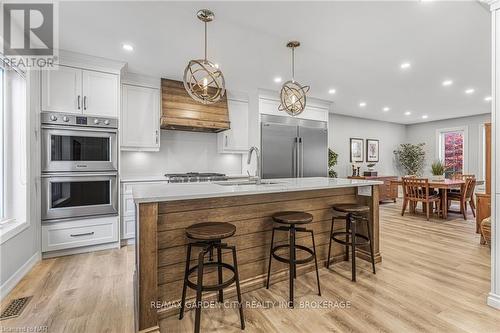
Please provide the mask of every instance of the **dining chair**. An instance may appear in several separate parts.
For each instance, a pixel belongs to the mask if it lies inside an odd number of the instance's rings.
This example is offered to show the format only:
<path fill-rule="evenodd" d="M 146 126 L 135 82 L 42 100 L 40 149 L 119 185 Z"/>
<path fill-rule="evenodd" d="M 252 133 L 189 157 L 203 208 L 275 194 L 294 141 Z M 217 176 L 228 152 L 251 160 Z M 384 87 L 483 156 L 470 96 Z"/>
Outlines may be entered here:
<path fill-rule="evenodd" d="M 402 211 L 401 215 L 404 216 L 407 206 L 410 205 L 410 207 L 415 206 L 418 202 L 422 202 L 422 205 L 426 212 L 427 221 L 430 217 L 430 213 L 433 208 L 434 204 L 436 204 L 438 214 L 442 213 L 441 212 L 441 207 L 439 203 L 441 199 L 439 195 L 432 193 L 429 186 L 429 182 L 427 178 L 422 178 L 402 177 L 403 187 L 403 204 Z"/>
<path fill-rule="evenodd" d="M 460 192 L 450 192 L 447 197 L 448 201 L 447 204 L 449 208 L 451 201 L 460 201 L 460 213 L 463 214 L 464 220 L 467 220 L 467 202 L 470 204 L 471 210 L 474 217 L 475 217 L 475 211 L 474 192 L 476 184 L 476 180 L 475 177 L 465 177 L 465 184 L 461 188 Z"/>

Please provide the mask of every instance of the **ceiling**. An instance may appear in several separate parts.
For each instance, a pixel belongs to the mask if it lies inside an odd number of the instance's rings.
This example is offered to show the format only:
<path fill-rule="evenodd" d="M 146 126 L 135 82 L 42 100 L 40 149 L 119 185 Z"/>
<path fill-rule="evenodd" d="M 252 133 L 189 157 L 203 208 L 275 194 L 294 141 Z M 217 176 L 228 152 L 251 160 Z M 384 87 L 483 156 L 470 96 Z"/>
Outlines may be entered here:
<path fill-rule="evenodd" d="M 185 66 L 190 59 L 203 57 L 203 24 L 195 18 L 196 11 L 202 7 L 212 9 L 216 15 L 215 21 L 208 25 L 209 59 L 219 64 L 224 73 L 227 88 L 234 91 L 253 92 L 259 88 L 279 90 L 280 84 L 273 82 L 278 75 L 285 81 L 290 78 L 290 51 L 284 46 L 288 40 L 297 39 L 303 44 L 296 51 L 296 81 L 312 86 L 308 96 L 332 101 L 334 113 L 407 124 L 485 113 L 490 112 L 490 103 L 483 98 L 490 95 L 490 37 L 490 12 L 478 2 L 440 2 L 436 1 L 366 2 L 173 2 L 110 2 L 60 2 L 59 13 L 60 48 L 92 55 L 126 61 L 131 72 L 176 79 L 181 79 Z M 132 44 L 134 49 L 131 53 L 122 49 L 123 42 Z M 445 87 L 441 83 L 448 78 L 454 81 L 452 85 Z M 405 70 L 399 68 L 403 62 L 409 62 L 412 66 Z M 463 92 L 472 87 L 476 92 L 468 95 Z M 330 88 L 337 90 L 335 94 L 328 94 Z M 383 112 L 385 106 L 390 107 L 390 111 Z M 358 106 L 365 101 L 366 107 Z"/>

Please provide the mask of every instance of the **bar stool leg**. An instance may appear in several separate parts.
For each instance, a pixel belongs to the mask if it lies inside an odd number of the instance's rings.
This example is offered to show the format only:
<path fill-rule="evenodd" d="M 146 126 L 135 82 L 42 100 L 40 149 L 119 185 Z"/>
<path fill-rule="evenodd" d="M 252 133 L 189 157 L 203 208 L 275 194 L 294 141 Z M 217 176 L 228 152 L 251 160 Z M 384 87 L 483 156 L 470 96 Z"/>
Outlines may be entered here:
<path fill-rule="evenodd" d="M 243 306 L 241 293 L 239 280 L 239 276 L 237 263 L 236 248 L 237 247 L 233 246 L 232 245 L 233 261 L 235 272 L 235 279 L 237 292 L 237 296 L 239 305 L 240 321 L 241 325 L 241 329 L 244 330 L 245 328 L 245 324 L 243 310 Z"/>
<path fill-rule="evenodd" d="M 352 260 L 351 258 L 352 266 L 352 281 L 355 282 L 356 280 L 356 252 L 355 254 L 356 248 L 356 221 L 352 219 L 352 215 L 348 213 L 348 219 L 350 224 L 351 230 L 351 240 Z"/>
<path fill-rule="evenodd" d="M 331 229 L 330 234 L 328 255 L 327 262 L 327 266 L 326 264 L 327 269 L 329 269 L 330 263 L 331 249 L 332 241 L 334 226 L 334 221 L 335 219 L 332 215 Z"/>
<path fill-rule="evenodd" d="M 210 252 L 210 248 L 206 248 L 201 251 L 198 256 L 198 266 L 197 271 L 198 269 L 197 284 L 196 300 L 195 323 L 195 333 L 200 333 L 201 311 L 202 299 L 203 277 L 203 269 L 204 255 L 208 252 Z"/>
<path fill-rule="evenodd" d="M 273 228 L 272 231 L 272 235 L 270 251 L 269 257 L 268 272 L 267 278 L 266 289 L 269 289 L 270 279 L 271 268 L 272 256 L 272 252 L 274 244 L 274 238 L 275 228 Z"/>
<path fill-rule="evenodd" d="M 371 235 L 370 226 L 368 219 L 366 219 L 367 227 L 367 232 L 368 234 L 370 251 L 373 273 L 376 274 L 375 264 L 374 257 L 373 247 Z"/>
<path fill-rule="evenodd" d="M 185 303 L 186 295 L 187 284 L 189 267 L 190 265 L 191 254 L 191 250 L 192 246 L 191 243 L 188 243 L 187 253 L 187 257 L 186 261 L 184 279 L 183 288 L 181 302 L 179 317 L 179 321 L 183 318 L 184 312 Z"/>
<path fill-rule="evenodd" d="M 346 244 L 348 244 L 350 239 L 349 232 L 351 228 L 351 223 L 349 218 L 347 216 L 346 218 L 346 243 L 345 248 L 344 261 L 349 261 L 349 245 Z"/>
<path fill-rule="evenodd" d="M 217 252 L 218 269 L 218 283 L 221 284 L 223 283 L 222 268 L 222 255 L 221 242 L 219 241 L 216 246 Z M 218 300 L 221 304 L 223 301 L 223 289 L 220 289 L 218 293 Z"/>
<path fill-rule="evenodd" d="M 321 296 L 320 281 L 319 277 L 319 273 L 317 259 L 315 243 L 314 234 L 312 230 L 310 231 L 312 239 L 314 256 L 316 272 L 318 288 L 318 295 Z"/>
<path fill-rule="evenodd" d="M 293 282 L 295 274 L 295 240 L 295 226 L 291 224 L 290 231 L 290 236 L 289 234 L 290 239 L 289 256 L 290 261 L 289 266 L 289 305 L 292 309 L 294 306 L 294 282 Z"/>

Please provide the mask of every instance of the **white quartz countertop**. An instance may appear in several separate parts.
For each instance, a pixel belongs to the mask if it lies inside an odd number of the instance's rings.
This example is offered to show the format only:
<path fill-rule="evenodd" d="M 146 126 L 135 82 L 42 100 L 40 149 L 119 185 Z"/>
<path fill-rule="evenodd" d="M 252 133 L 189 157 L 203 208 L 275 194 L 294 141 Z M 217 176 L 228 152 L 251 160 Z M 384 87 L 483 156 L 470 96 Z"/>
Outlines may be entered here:
<path fill-rule="evenodd" d="M 120 178 L 120 182 L 125 183 L 131 183 L 152 182 L 165 182 L 169 180 L 164 176 L 166 175 L 156 175 L 134 176 L 129 176 L 125 175 Z M 246 175 L 233 175 L 231 174 L 226 176 L 229 179 L 233 179 L 248 178 L 248 176 Z"/>
<path fill-rule="evenodd" d="M 249 184 L 241 185 L 237 185 L 237 180 L 223 182 L 205 183 L 185 183 L 139 184 L 133 187 L 133 198 L 136 203 L 155 202 L 221 197 L 270 193 L 275 193 L 335 188 L 358 187 L 383 184 L 381 181 L 356 179 L 333 178 L 321 177 L 312 177 L 310 178 L 298 178 L 268 179 L 262 180 L 262 185 Z M 228 185 L 220 185 L 223 183 Z"/>

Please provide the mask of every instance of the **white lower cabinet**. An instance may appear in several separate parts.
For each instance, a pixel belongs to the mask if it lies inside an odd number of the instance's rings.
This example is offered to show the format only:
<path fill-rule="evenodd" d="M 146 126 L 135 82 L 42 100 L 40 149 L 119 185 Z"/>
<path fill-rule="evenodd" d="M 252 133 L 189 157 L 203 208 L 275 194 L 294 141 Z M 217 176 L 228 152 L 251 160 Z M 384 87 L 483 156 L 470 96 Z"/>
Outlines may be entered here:
<path fill-rule="evenodd" d="M 248 101 L 227 98 L 230 124 L 230 129 L 217 134 L 217 144 L 219 153 L 244 153 L 248 152 L 249 144 L 248 116 L 249 112 L 248 105 Z"/>
<path fill-rule="evenodd" d="M 167 181 L 136 181 L 130 182 L 126 181 L 122 181 L 121 186 L 121 207 L 120 212 L 121 240 L 129 240 L 135 237 L 135 231 L 136 209 L 135 204 L 133 198 L 133 186 L 137 185 L 152 184 L 156 184 L 167 183 Z"/>
<path fill-rule="evenodd" d="M 118 241 L 118 216 L 107 217 L 57 222 L 42 225 L 42 252 L 46 252 L 102 244 L 116 242 Z"/>

